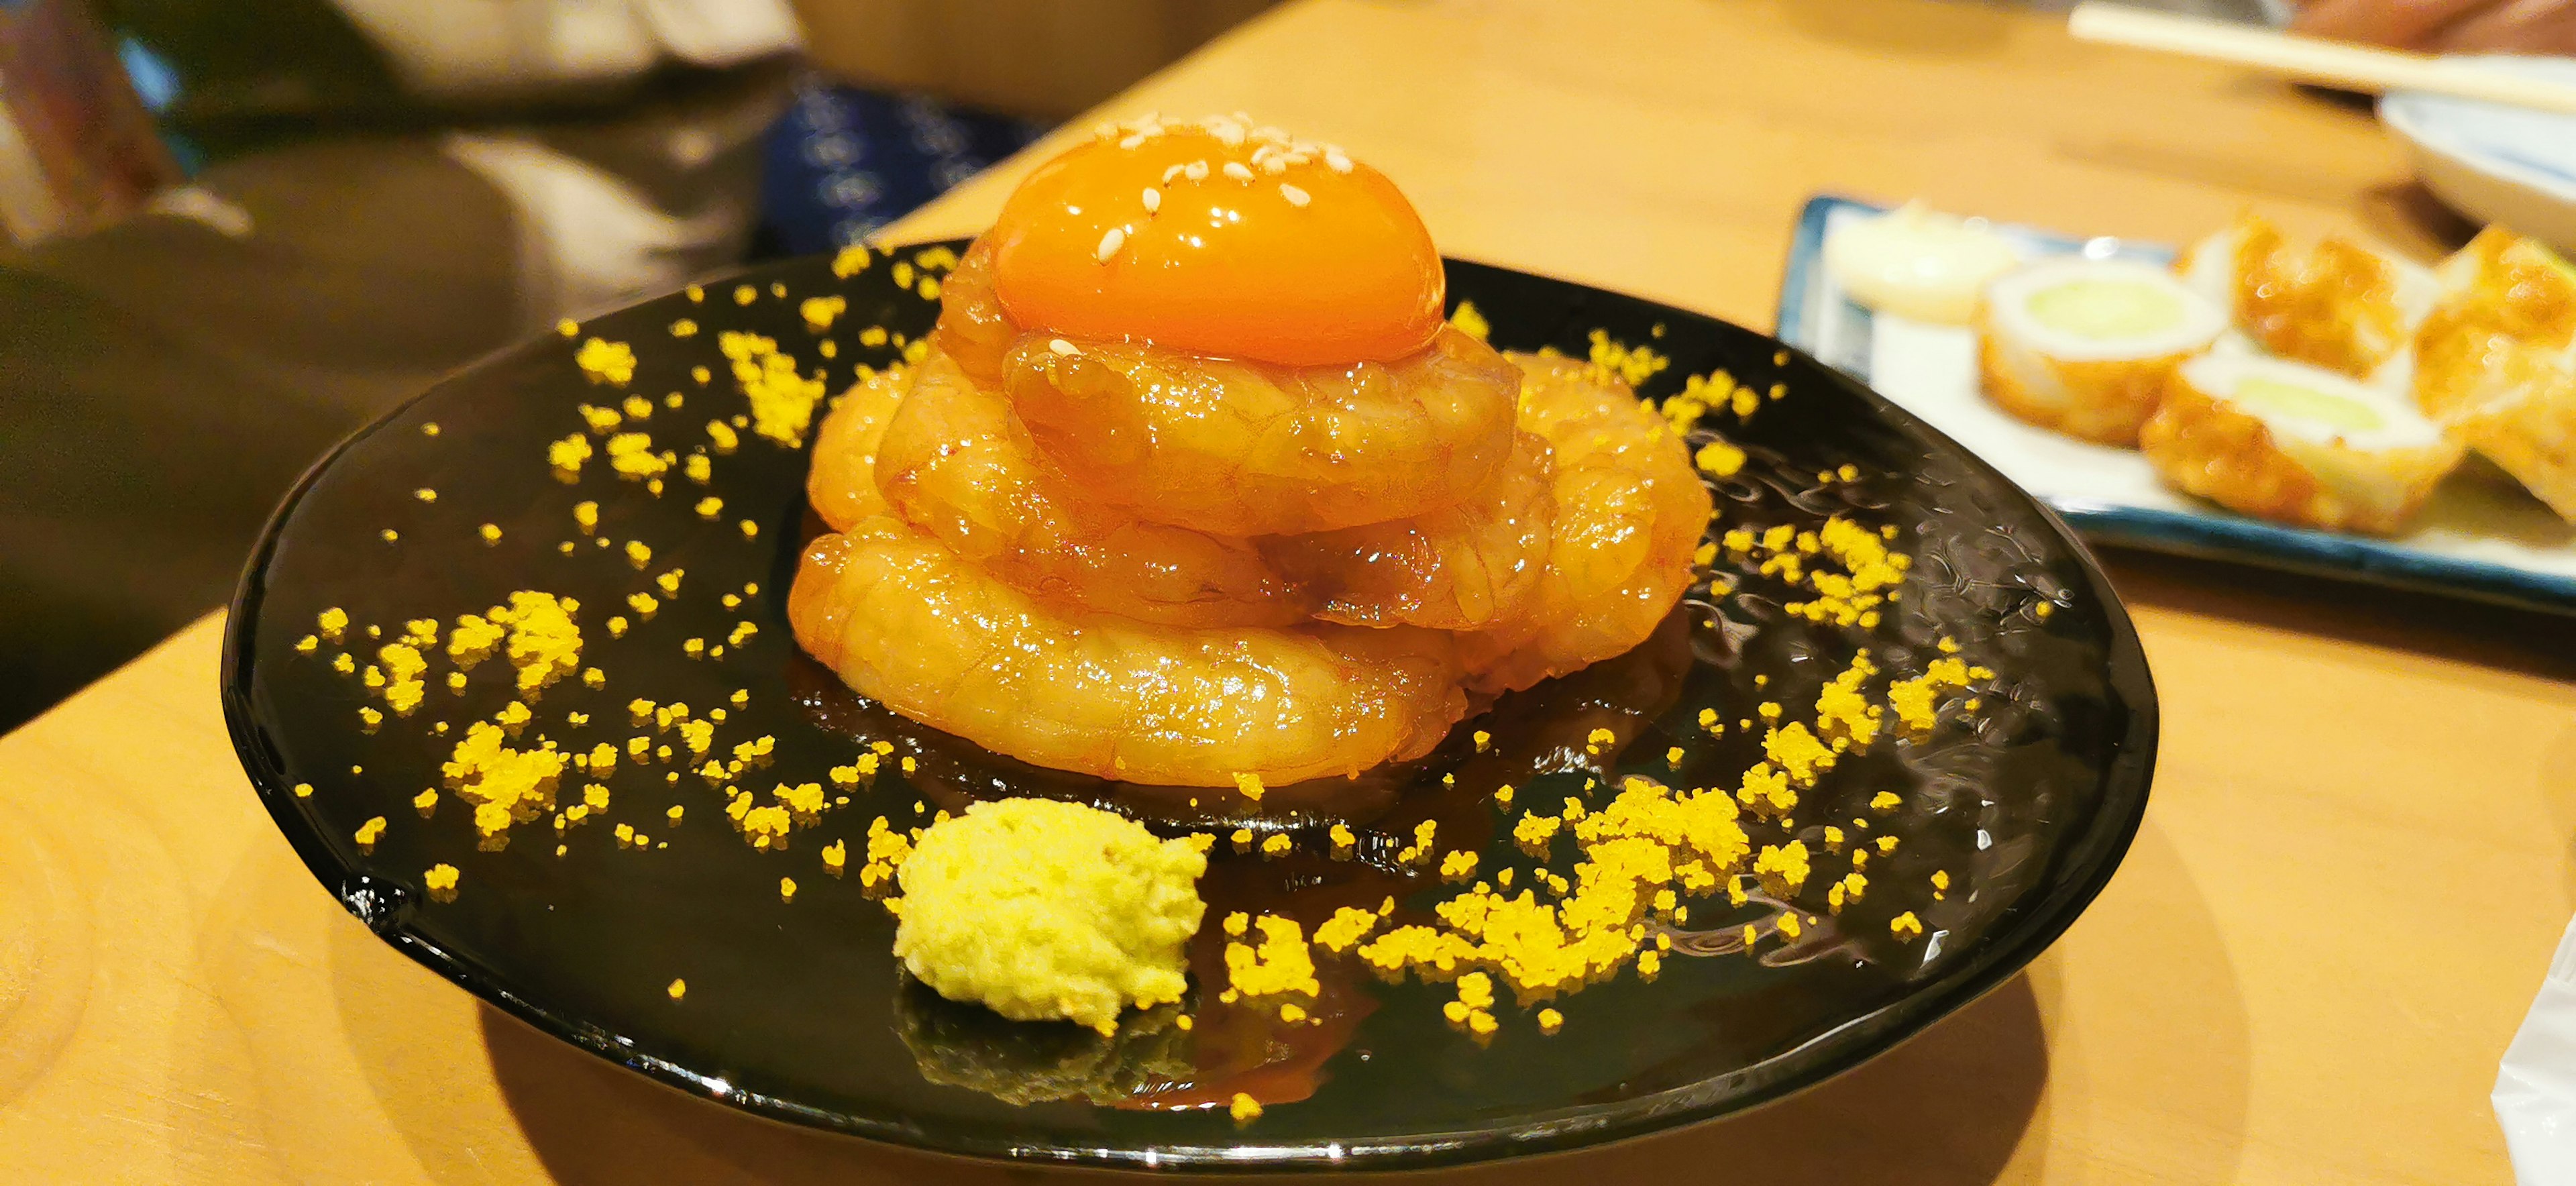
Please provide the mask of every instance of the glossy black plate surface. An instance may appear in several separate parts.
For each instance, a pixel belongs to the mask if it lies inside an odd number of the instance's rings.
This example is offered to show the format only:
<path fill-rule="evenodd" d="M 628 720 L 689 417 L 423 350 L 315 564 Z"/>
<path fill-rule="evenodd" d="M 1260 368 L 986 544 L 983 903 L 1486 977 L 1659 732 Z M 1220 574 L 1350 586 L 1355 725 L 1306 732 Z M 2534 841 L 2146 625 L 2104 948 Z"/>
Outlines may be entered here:
<path fill-rule="evenodd" d="M 593 458 L 575 484 L 548 471 L 547 443 L 584 432 L 577 406 L 648 396 L 656 448 L 703 447 L 706 422 L 745 411 L 719 349 L 719 330 L 766 334 L 836 391 L 899 347 L 861 337 L 873 325 L 910 339 L 929 329 L 937 307 L 883 258 L 846 280 L 811 259 L 648 302 L 506 353 L 443 383 L 349 442 L 308 476 L 273 521 L 232 608 L 223 673 L 226 710 L 242 760 L 281 829 L 321 881 L 388 943 L 532 1025 L 666 1083 L 774 1118 L 964 1154 L 1163 1168 L 1406 1167 L 1522 1154 L 1607 1140 L 1752 1107 L 1857 1065 L 1996 985 L 2052 942 L 2110 877 L 2142 815 L 2157 735 L 2154 690 L 2131 626 L 2092 560 L 2051 514 L 1952 443 L 1846 378 L 1756 333 L 1670 307 L 1483 265 L 1451 263 L 1451 298 L 1475 302 L 1501 346 L 1586 352 L 1593 331 L 1670 356 L 1649 396 L 1721 367 L 1767 398 L 1750 421 L 1716 420 L 1752 457 L 1718 488 L 1721 525 L 1813 527 L 1831 513 L 1895 528 L 1913 577 L 1875 628 L 1817 626 L 1781 610 L 1796 594 L 1724 555 L 1713 566 L 1737 591 L 1693 598 L 1634 654 L 1503 701 L 1423 762 L 1332 786 L 1275 789 L 1260 830 L 1292 829 L 1297 853 L 1269 861 L 1222 844 L 1204 889 L 1212 911 L 1267 908 L 1309 920 L 1392 896 L 1414 910 L 1452 891 L 1391 855 L 1421 820 L 1438 819 L 1442 847 L 1483 847 L 1487 871 L 1519 859 L 1489 792 L 1511 782 L 1521 807 L 1554 803 L 1625 772 L 1728 787 L 1760 754 L 1760 731 L 1731 727 L 1768 699 L 1799 713 L 1863 645 L 1891 676 L 1920 672 L 1945 637 L 1997 676 L 1926 735 L 1848 758 L 1804 798 L 1795 827 L 1811 846 L 1885 790 L 1904 802 L 1874 825 L 1903 843 L 1869 869 L 1873 890 L 1837 916 L 1824 903 L 1840 859 L 1823 859 L 1796 904 L 1818 923 L 1784 938 L 1775 903 L 1702 900 L 1655 983 L 1628 972 L 1562 1001 L 1564 1032 L 1546 1037 L 1507 999 L 1500 1034 L 1482 1045 L 1442 1019 L 1448 986 L 1389 983 L 1326 959 L 1320 1024 L 1284 1030 L 1201 996 L 1194 1034 L 1147 1017 L 1112 1043 L 1060 1026 L 1011 1025 L 906 984 L 889 952 L 893 922 L 852 877 L 827 876 L 817 852 L 836 838 L 857 851 L 878 814 L 899 825 L 998 791 L 1066 796 L 1223 826 L 1228 797 L 1109 785 L 1025 767 L 876 709 L 794 649 L 783 600 L 806 527 L 803 454 L 745 434 L 702 489 L 673 469 L 659 497 Z M 719 790 L 677 762 L 620 762 L 607 819 L 557 832 L 540 818 L 484 852 L 451 793 L 426 820 L 411 807 L 465 728 L 514 700 L 507 662 L 489 659 L 454 693 L 438 656 L 421 709 L 367 731 L 358 710 L 383 701 L 330 663 L 344 649 L 362 666 L 411 619 L 477 612 L 524 588 L 575 597 L 598 689 L 571 678 L 545 688 L 522 744 L 625 745 L 634 698 L 730 709 L 713 749 L 772 735 L 772 764 L 739 776 L 746 789 L 821 781 L 865 742 L 887 741 L 914 772 L 889 771 L 781 852 L 757 852 L 727 823 Z M 627 388 L 589 382 L 572 355 L 590 337 L 632 344 L 639 364 Z M 617 639 L 603 622 L 670 567 L 686 569 L 679 594 Z M 1282 1099 L 1248 1126 L 1196 1104 L 1249 1084 Z M 1362 833 L 1358 860 L 1326 858 L 1316 811 L 1329 808 Z M 297 651 L 327 606 L 354 621 L 344 642 Z M 422 871 L 443 861 L 463 872 L 454 901 L 430 900 Z M 847 300 L 828 332 L 810 330 L 798 306 L 816 295 Z M 686 656 L 683 640 L 723 643 L 747 620 L 757 630 L 718 658 Z M 1111 1106 L 1143 1082 L 1163 1089 L 1161 1109 Z M 1928 934 L 1903 943 L 1887 925 L 1901 910 L 1918 913 Z M 574 525 L 580 500 L 599 504 L 596 537 Z M 378 815 L 388 826 L 369 852 L 352 837 Z M 1696 723 L 1706 707 L 1731 725 L 1716 739 Z M 650 837 L 639 849 L 611 834 L 621 821 Z"/>

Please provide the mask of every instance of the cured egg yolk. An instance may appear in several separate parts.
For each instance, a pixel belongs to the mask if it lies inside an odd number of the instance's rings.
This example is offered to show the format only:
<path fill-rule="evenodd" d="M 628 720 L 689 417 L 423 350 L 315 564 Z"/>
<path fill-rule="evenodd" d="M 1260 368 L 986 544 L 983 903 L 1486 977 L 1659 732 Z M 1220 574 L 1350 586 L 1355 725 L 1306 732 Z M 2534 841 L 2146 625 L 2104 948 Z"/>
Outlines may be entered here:
<path fill-rule="evenodd" d="M 1230 120 L 1167 126 L 1150 121 L 1103 128 L 1102 134 L 1038 168 L 1009 198 L 991 233 L 994 291 L 1007 316 L 1020 327 L 1082 339 L 1143 341 L 1188 353 L 1298 365 L 1395 360 L 1425 348 L 1442 322 L 1445 276 L 1426 227 L 1391 180 L 1336 150 Z"/>

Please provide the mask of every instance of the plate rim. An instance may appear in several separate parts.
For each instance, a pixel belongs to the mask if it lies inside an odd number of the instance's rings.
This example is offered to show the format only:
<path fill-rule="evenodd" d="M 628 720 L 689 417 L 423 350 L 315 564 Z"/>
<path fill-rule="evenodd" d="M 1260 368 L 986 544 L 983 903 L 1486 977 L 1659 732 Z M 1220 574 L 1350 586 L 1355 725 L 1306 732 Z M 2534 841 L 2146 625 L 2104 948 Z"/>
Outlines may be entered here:
<path fill-rule="evenodd" d="M 228 604 L 218 676 L 226 728 L 245 773 L 280 832 L 324 889 L 388 945 L 516 1021 L 673 1089 L 763 1118 L 931 1152 L 1010 1162 L 1114 1169 L 1222 1173 L 1322 1170 L 1369 1172 L 1427 1169 L 1570 1151 L 1631 1140 L 1769 1106 L 1877 1058 L 2009 980 L 2056 941 L 2111 881 L 2144 821 L 2161 734 L 2160 700 L 2134 621 L 2092 551 L 2058 511 L 1925 421 L 1779 336 L 1664 302 L 1469 257 L 1443 256 L 1446 263 L 1513 275 L 1754 336 L 1789 351 L 1907 433 L 1950 446 L 1969 468 L 2028 503 L 2069 552 L 2105 617 L 2105 685 L 2125 707 L 2128 727 L 2099 773 L 2102 801 L 2087 829 L 2068 836 L 2049 860 L 2066 878 L 2060 892 L 2007 918 L 1980 952 L 1886 1006 L 1864 1013 L 1749 1067 L 1613 1105 L 1576 1105 L 1503 1126 L 1275 1146 L 1246 1143 L 1110 1148 L 980 1137 L 934 1137 L 896 1117 L 858 1116 L 749 1091 L 636 1049 L 607 1030 L 525 998 L 405 924 L 406 910 L 377 908 L 375 896 L 388 888 L 407 899 L 415 888 L 350 868 L 296 807 L 284 774 L 261 735 L 250 700 L 254 635 L 267 572 L 288 520 L 321 478 L 349 450 L 450 384 L 552 340 L 541 335 L 512 343 L 444 374 L 340 441 L 302 473 L 264 524 Z M 806 255 L 724 273 L 723 283 L 750 282 L 811 272 L 831 257 Z M 873 246 L 882 253 L 964 245 L 958 238 Z M 1763 1082 L 1747 1091 L 1713 1092 L 1712 1085 L 1760 1071 Z M 677 292 L 641 298 L 605 312 L 631 309 L 666 299 Z M 1856 1039 L 1842 1037 L 1858 1026 L 1875 1031 Z"/>
<path fill-rule="evenodd" d="M 2090 540 L 2165 554 L 2226 560 L 2271 569 L 2559 614 L 2576 614 L 2576 576 L 2561 576 L 2494 562 L 2441 556 L 2386 540 L 2293 527 L 2226 513 L 2168 510 L 2100 499 L 2030 494 Z M 1798 216 L 1775 315 L 1779 338 L 1804 351 L 1807 344 L 1806 303 L 1821 262 L 1826 223 L 1833 211 L 1844 208 L 1881 213 L 1893 208 L 1832 192 L 1811 195 Z M 2084 239 L 2048 228 L 2014 224 L 2014 228 L 2057 242 L 2082 243 Z M 2168 245 L 2142 240 L 2123 240 L 2168 249 Z M 1867 386 L 1867 376 L 1850 376 Z"/>

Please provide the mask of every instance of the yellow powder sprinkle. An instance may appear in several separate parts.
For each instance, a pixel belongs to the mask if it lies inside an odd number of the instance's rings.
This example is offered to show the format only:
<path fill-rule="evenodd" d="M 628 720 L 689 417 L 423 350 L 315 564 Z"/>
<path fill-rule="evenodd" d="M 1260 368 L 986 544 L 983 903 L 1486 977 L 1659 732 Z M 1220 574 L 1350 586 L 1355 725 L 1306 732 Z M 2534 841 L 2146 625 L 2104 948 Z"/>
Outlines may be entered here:
<path fill-rule="evenodd" d="M 1258 944 L 1228 943 L 1223 951 L 1231 988 L 1242 996 L 1255 997 L 1294 992 L 1311 997 L 1320 991 L 1309 948 L 1299 923 L 1293 920 L 1264 914 L 1251 922 L 1260 933 Z"/>
<path fill-rule="evenodd" d="M 584 342 L 575 355 L 575 363 L 593 383 L 603 382 L 622 386 L 632 381 L 637 359 L 626 343 L 613 343 L 594 337 Z"/>
<path fill-rule="evenodd" d="M 386 819 L 380 815 L 369 819 L 358 828 L 354 834 L 353 838 L 362 851 L 371 851 L 373 846 L 383 835 L 387 826 Z"/>
<path fill-rule="evenodd" d="M 741 532 L 746 539 L 756 538 L 759 531 L 758 523 L 749 519 L 740 520 L 738 525 Z"/>
<path fill-rule="evenodd" d="M 685 569 L 674 568 L 654 578 L 656 585 L 663 590 L 665 596 L 676 597 L 685 576 Z"/>
<path fill-rule="evenodd" d="M 438 862 L 423 873 L 423 885 L 433 900 L 443 902 L 454 900 L 460 874 L 454 866 Z"/>
<path fill-rule="evenodd" d="M 677 1001 L 685 997 L 687 990 L 685 979 L 675 978 L 667 987 L 666 992 L 670 999 Z"/>
<path fill-rule="evenodd" d="M 501 539 L 503 534 L 502 529 L 493 523 L 487 522 L 478 527 L 478 534 L 487 544 L 496 543 Z"/>
<path fill-rule="evenodd" d="M 1266 856 L 1276 856 L 1283 855 L 1290 851 L 1293 845 L 1291 837 L 1285 833 L 1275 833 L 1263 839 L 1258 848 Z"/>
<path fill-rule="evenodd" d="M 1245 1123 L 1257 1118 L 1263 1113 L 1262 1105 L 1250 1095 L 1238 1092 L 1233 1095 L 1229 1104 L 1229 1112 L 1233 1120 L 1239 1123 Z"/>
<path fill-rule="evenodd" d="M 1542 1008 L 1535 1017 L 1542 1034 L 1554 1035 L 1561 1029 L 1563 1022 L 1563 1015 L 1555 1008 Z"/>
<path fill-rule="evenodd" d="M 1895 916 L 1889 923 L 1891 934 L 1901 940 L 1908 940 L 1920 936 L 1924 929 L 1914 912 L 1908 911 Z"/>
<path fill-rule="evenodd" d="M 1233 776 L 1238 791 L 1246 798 L 1256 802 L 1260 801 L 1265 791 L 1264 783 L 1257 774 L 1247 773 L 1238 773 Z"/>
<path fill-rule="evenodd" d="M 292 791 L 295 796 L 299 798 L 311 797 L 313 789 L 310 783 L 298 783 L 293 786 Z"/>
<path fill-rule="evenodd" d="M 782 877 L 779 884 L 779 894 L 782 902 L 792 902 L 796 892 L 796 884 L 792 878 Z"/>
<path fill-rule="evenodd" d="M 807 298 L 799 304 L 799 312 L 809 330 L 818 333 L 828 330 L 833 323 L 847 308 L 847 300 L 839 296 Z"/>
<path fill-rule="evenodd" d="M 801 445 L 815 408 L 826 392 L 823 379 L 800 377 L 794 357 L 779 351 L 774 339 L 745 333 L 728 332 L 719 334 L 719 349 L 732 363 L 733 375 L 749 402 L 755 432 L 791 447 Z"/>
<path fill-rule="evenodd" d="M 1318 926 L 1314 936 L 1315 943 L 1335 953 L 1345 952 L 1366 937 L 1377 925 L 1380 916 L 1372 912 L 1349 907 L 1341 907 L 1336 910 L 1333 916 Z"/>
<path fill-rule="evenodd" d="M 436 789 L 425 789 L 418 795 L 413 798 L 412 802 L 416 810 L 425 817 L 433 814 L 438 797 Z"/>
<path fill-rule="evenodd" d="M 831 264 L 831 269 L 835 277 L 845 279 L 866 270 L 871 258 L 870 250 L 863 244 L 854 244 L 841 248 L 836 254 Z"/>
<path fill-rule="evenodd" d="M 1606 331 L 1595 329 L 1589 336 L 1589 372 L 1600 382 L 1614 375 L 1634 388 L 1669 366 L 1669 359 L 1645 346 L 1629 347 L 1611 338 Z"/>
<path fill-rule="evenodd" d="M 415 498 L 424 503 L 434 503 L 437 498 L 437 492 L 433 489 L 425 487 L 417 489 L 413 492 Z"/>
<path fill-rule="evenodd" d="M 630 540 L 624 547 L 623 551 L 632 565 L 639 570 L 649 565 L 652 555 L 650 547 L 640 541 Z"/>
<path fill-rule="evenodd" d="M 1714 441 L 1700 448 L 1693 459 L 1700 470 L 1716 477 L 1731 477 L 1741 471 L 1747 459 L 1746 453 L 1740 448 L 1723 441 Z"/>
<path fill-rule="evenodd" d="M 1461 332 L 1480 341 L 1489 340 L 1491 325 L 1471 301 L 1461 301 L 1450 319 L 1451 324 Z"/>

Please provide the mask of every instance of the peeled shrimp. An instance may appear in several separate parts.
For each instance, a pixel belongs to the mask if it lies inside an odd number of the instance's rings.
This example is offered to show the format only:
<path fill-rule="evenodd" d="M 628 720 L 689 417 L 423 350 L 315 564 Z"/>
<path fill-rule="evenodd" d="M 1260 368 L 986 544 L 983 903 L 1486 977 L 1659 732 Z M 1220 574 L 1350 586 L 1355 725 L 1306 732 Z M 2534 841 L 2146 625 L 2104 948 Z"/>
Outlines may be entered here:
<path fill-rule="evenodd" d="M 818 515 L 838 530 L 888 508 L 873 475 L 882 439 L 912 383 L 912 370 L 901 366 L 867 374 L 835 403 L 817 432 L 807 486 L 809 497 Z"/>
<path fill-rule="evenodd" d="M 941 314 L 931 336 L 932 345 L 952 358 L 975 381 L 991 388 L 1000 386 L 1005 358 L 1020 331 L 1007 317 L 991 285 L 992 249 L 981 237 L 971 245 L 941 284 Z"/>
<path fill-rule="evenodd" d="M 1548 561 L 1531 608 L 1519 619 L 1487 631 L 1459 636 L 1472 690 L 1484 693 L 1516 690 L 1625 652 L 1649 637 L 1694 580 L 1693 553 L 1704 536 L 1712 510 L 1712 497 L 1693 471 L 1683 447 L 1658 415 L 1644 408 L 1623 382 L 1592 376 L 1581 361 L 1516 353 L 1510 357 L 1527 375 L 1521 398 L 1521 426 L 1545 437 L 1553 448 L 1555 521 Z"/>
<path fill-rule="evenodd" d="M 1201 786 L 1232 786 L 1238 773 L 1280 783 L 1358 770 L 1427 753 L 1465 710 L 1451 635 L 1431 631 L 1317 625 L 1292 629 L 1159 627 L 1047 603 L 986 575 L 928 537 L 882 515 L 810 545 L 790 595 L 789 616 L 799 643 L 857 690 L 906 716 L 1030 763 L 1128 781 Z"/>
<path fill-rule="evenodd" d="M 947 355 L 935 351 L 918 364 L 914 385 L 877 449 L 875 481 L 896 513 L 993 577 L 1040 596 L 1151 623 L 1182 626 L 1292 625 L 1308 618 L 1308 606 L 1249 543 L 1141 520 L 1126 511 L 1089 500 L 1039 459 L 1006 400 L 977 384 Z"/>
<path fill-rule="evenodd" d="M 1484 343 L 1445 327 L 1427 350 L 1398 362 L 1303 368 L 1203 358 L 1130 343 L 1072 343 L 1030 335 L 1020 339 L 1006 360 L 1005 391 L 1042 451 L 1082 485 L 1146 518 L 1226 535 L 1262 535 L 1324 531 L 1418 515 L 1455 503 L 1489 483 L 1512 449 L 1516 372 Z"/>
<path fill-rule="evenodd" d="M 1259 543 L 1262 551 L 1282 573 L 1304 585 L 1323 602 L 1315 615 L 1326 620 L 1372 626 L 1403 624 L 1443 630 L 1478 630 L 1516 619 L 1530 609 L 1545 571 L 1554 517 L 1551 452 L 1545 438 L 1521 432 L 1510 458 L 1490 484 L 1458 503 L 1415 518 L 1299 536 L 1270 537 Z"/>

